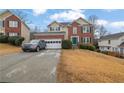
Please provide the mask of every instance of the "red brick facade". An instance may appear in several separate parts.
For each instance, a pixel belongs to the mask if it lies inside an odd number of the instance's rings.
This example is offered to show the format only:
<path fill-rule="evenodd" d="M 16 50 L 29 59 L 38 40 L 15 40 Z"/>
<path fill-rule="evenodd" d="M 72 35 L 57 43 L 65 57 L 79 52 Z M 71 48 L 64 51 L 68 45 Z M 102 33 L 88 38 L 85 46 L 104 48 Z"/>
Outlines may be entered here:
<path fill-rule="evenodd" d="M 64 39 L 64 35 L 34 35 L 34 38 L 37 39 Z"/>
<path fill-rule="evenodd" d="M 79 25 L 77 22 L 74 21 L 71 25 L 71 26 L 68 27 L 68 39 L 70 39 L 71 40 L 71 36 L 79 36 L 79 43 L 81 43 L 81 38 L 83 38 L 83 37 L 90 37 L 92 40 L 91 44 L 93 44 L 93 28 L 92 25 L 87 25 L 87 26 L 90 26 L 92 29 L 91 33 L 83 33 L 81 32 L 81 28 L 82 26 Z M 73 34 L 73 27 L 76 27 L 77 28 L 77 34 Z M 86 26 L 86 25 L 85 25 Z"/>
<path fill-rule="evenodd" d="M 77 20 L 72 22 L 73 23 L 68 22 L 63 23 L 64 25 L 61 26 L 60 24 L 60 28 L 64 28 L 62 27 L 65 26 L 68 28 L 66 30 L 64 31 L 65 30 L 60 30 L 62 31 L 58 30 L 57 34 L 58 32 L 57 36 L 56 34 L 54 34 L 56 30 L 54 31 L 52 32 L 54 33 L 50 32 L 47 32 L 47 34 L 49 33 L 49 35 L 40 34 L 35 35 L 35 38 L 38 39 L 67 39 L 71 41 L 72 41 L 72 43 L 73 45 L 84 44 L 92 45 L 93 43 L 94 36 L 93 32 L 94 34 L 93 29 L 93 25 L 88 22 L 85 20 L 81 18 L 79 18 L 79 21 L 77 21 L 78 19 Z M 65 33 L 64 35 L 60 35 L 62 34 L 59 32 L 65 32 Z M 50 28 L 52 24 L 48 25 L 48 26 L 49 30 Z M 55 27 L 53 26 L 54 29 L 58 28 L 57 27 L 56 25 Z M 58 22 L 56 23 L 63 24 L 61 23 Z M 85 23 L 80 23 L 83 22 Z M 65 31 L 67 31 L 66 33 Z"/>
<path fill-rule="evenodd" d="M 14 33 L 18 33 L 19 37 L 21 34 L 21 20 L 17 17 L 14 15 L 10 15 L 12 16 L 7 17 L 4 22 L 5 32 L 7 34 L 10 32 Z M 9 27 L 9 21 L 17 21 L 18 23 L 18 27 Z"/>

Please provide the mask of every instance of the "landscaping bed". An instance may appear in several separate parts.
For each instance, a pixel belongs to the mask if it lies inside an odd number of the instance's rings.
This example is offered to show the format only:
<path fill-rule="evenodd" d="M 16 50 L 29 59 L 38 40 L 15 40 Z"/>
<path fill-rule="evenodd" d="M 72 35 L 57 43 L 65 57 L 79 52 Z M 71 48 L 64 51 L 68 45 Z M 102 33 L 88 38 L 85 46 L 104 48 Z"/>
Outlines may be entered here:
<path fill-rule="evenodd" d="M 124 84 L 124 59 L 121 59 L 114 57 L 99 53 L 90 51 L 88 50 L 77 49 L 73 50 L 69 49 L 71 50 L 62 50 L 61 61 L 58 65 L 57 70 L 57 78 L 58 82 L 82 82 L 87 83 L 92 82 L 90 83 L 96 82 L 94 83 L 100 82 L 104 83 L 105 82 L 109 83 L 112 82 L 123 82 Z"/>

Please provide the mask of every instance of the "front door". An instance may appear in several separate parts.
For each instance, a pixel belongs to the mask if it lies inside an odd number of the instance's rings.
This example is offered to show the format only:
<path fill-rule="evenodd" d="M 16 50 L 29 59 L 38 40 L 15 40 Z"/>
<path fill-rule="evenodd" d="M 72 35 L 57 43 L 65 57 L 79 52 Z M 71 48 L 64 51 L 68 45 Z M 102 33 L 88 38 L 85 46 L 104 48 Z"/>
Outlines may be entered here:
<path fill-rule="evenodd" d="M 73 45 L 77 45 L 78 41 L 78 38 L 76 37 L 72 37 L 72 43 Z"/>

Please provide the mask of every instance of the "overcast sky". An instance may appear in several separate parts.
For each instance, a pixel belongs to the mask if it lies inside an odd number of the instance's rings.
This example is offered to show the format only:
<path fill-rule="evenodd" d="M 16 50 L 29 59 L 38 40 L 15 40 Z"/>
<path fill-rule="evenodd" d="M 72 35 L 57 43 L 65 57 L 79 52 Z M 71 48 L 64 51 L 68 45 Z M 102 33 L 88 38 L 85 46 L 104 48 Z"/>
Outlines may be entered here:
<path fill-rule="evenodd" d="M 91 15 L 95 15 L 99 18 L 98 23 L 99 24 L 104 25 L 109 32 L 113 33 L 120 32 L 124 32 L 124 8 L 123 10 L 119 10 L 113 9 L 114 10 L 106 9 L 107 10 L 101 9 L 79 9 L 75 10 L 71 9 L 43 9 L 45 10 L 41 9 L 22 9 L 24 10 L 20 10 L 22 11 L 28 15 L 28 19 L 33 22 L 29 25 L 32 27 L 37 26 L 41 28 L 42 29 L 48 28 L 47 27 L 47 25 L 51 22 L 56 20 L 57 21 L 65 22 L 69 22 L 74 20 L 80 17 L 87 19 Z M 4 11 L 5 10 L 0 10 L 0 11 Z"/>

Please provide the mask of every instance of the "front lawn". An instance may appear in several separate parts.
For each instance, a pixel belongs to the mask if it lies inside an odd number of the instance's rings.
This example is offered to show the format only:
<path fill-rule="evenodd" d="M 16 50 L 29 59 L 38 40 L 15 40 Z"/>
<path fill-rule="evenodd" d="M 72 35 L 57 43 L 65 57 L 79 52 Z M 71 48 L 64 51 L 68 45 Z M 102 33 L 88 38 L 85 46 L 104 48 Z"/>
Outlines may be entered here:
<path fill-rule="evenodd" d="M 0 55 L 4 55 L 8 54 L 21 52 L 21 48 L 20 47 L 12 46 L 14 45 L 4 44 L 0 43 Z"/>
<path fill-rule="evenodd" d="M 82 50 L 78 49 L 76 50 L 62 50 L 61 61 L 58 65 L 57 72 L 57 76 L 58 82 L 87 82 L 85 83 L 92 82 L 90 83 L 95 82 L 124 82 L 124 59 L 120 59 L 115 57 L 110 56 L 99 53 L 94 52 L 87 50 Z"/>

